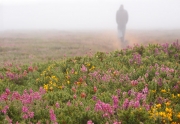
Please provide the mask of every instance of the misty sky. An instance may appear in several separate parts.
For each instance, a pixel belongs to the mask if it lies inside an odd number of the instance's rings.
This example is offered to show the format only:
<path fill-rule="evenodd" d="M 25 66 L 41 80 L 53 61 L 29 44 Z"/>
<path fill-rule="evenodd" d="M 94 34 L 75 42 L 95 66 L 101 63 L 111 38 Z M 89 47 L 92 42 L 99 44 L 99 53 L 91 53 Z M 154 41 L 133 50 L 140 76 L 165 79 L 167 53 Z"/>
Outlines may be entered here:
<path fill-rule="evenodd" d="M 35 29 L 47 29 L 70 30 L 81 30 L 85 29 L 89 30 L 94 29 L 116 29 L 117 27 L 115 19 L 116 12 L 121 4 L 123 4 L 125 9 L 129 12 L 129 21 L 127 25 L 127 29 L 180 29 L 180 0 L 0 0 L 0 30 Z"/>

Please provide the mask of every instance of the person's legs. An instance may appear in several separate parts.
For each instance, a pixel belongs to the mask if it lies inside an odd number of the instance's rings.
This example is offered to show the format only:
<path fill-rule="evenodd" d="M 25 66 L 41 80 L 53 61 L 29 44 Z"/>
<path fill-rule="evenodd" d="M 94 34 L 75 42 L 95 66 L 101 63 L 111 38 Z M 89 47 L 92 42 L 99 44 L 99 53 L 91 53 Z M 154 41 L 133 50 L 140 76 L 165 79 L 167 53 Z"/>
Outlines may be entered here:
<path fill-rule="evenodd" d="M 119 27 L 118 29 L 118 36 L 120 39 L 123 35 L 122 31 Z"/>
<path fill-rule="evenodd" d="M 126 27 L 127 26 L 122 26 L 121 29 L 122 32 L 122 36 L 121 41 L 124 42 L 125 33 Z"/>

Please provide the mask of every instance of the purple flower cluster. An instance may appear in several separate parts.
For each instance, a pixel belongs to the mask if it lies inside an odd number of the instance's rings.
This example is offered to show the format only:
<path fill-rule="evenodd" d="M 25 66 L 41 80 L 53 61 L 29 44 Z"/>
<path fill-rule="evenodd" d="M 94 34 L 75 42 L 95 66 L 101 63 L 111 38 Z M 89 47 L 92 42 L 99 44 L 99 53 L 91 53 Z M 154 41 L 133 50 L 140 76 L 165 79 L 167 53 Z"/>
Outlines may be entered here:
<path fill-rule="evenodd" d="M 139 65 L 142 64 L 141 55 L 139 53 L 135 53 L 134 55 L 133 53 L 133 58 L 129 60 L 130 64 L 135 63 Z"/>
<path fill-rule="evenodd" d="M 113 116 L 114 111 L 113 106 L 110 105 L 110 104 L 102 102 L 103 101 L 98 100 L 96 104 L 95 105 L 95 111 L 99 111 L 103 113 L 103 117 L 108 117 L 109 118 L 112 114 Z"/>
<path fill-rule="evenodd" d="M 18 102 L 19 102 L 19 106 L 21 107 L 22 118 L 25 119 L 33 118 L 34 116 L 34 112 L 32 111 L 33 109 L 32 110 L 35 101 L 40 100 L 41 100 L 42 96 L 43 95 L 44 95 L 46 91 L 41 87 L 38 92 L 34 92 L 31 88 L 29 91 L 25 90 L 24 91 L 22 95 L 21 95 L 16 91 L 12 92 L 8 89 L 4 90 L 6 91 L 0 95 L 0 101 L 4 107 L 3 108 L 1 111 L 1 113 L 3 113 L 5 115 L 9 109 L 9 103 L 10 105 L 13 101 Z"/>

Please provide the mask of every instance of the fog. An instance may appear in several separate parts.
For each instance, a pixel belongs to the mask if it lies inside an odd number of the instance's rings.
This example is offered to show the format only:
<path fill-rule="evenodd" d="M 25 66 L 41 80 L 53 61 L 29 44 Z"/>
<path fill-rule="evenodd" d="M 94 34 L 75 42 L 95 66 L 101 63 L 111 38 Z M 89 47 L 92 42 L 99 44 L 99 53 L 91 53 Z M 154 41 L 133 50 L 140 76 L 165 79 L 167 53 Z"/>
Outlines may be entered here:
<path fill-rule="evenodd" d="M 123 4 L 125 9 L 128 11 L 129 16 L 129 20 L 127 25 L 127 29 L 180 29 L 180 0 L 0 0 L 0 31 L 7 30 L 35 30 L 33 29 L 40 30 L 55 30 L 92 30 L 117 29 L 117 25 L 115 19 L 116 12 L 121 4 Z"/>

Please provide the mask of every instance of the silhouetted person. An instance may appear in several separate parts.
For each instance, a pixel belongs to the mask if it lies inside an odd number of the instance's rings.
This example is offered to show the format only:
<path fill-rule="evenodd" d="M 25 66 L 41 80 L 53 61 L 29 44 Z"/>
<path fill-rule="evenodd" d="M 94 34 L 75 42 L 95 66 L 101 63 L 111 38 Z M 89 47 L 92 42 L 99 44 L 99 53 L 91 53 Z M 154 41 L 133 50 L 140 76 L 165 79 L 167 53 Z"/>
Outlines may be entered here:
<path fill-rule="evenodd" d="M 118 27 L 118 35 L 122 43 L 123 41 L 124 43 L 124 38 L 126 29 L 126 25 L 128 21 L 128 12 L 124 9 L 123 5 L 121 5 L 116 14 L 116 20 Z"/>

